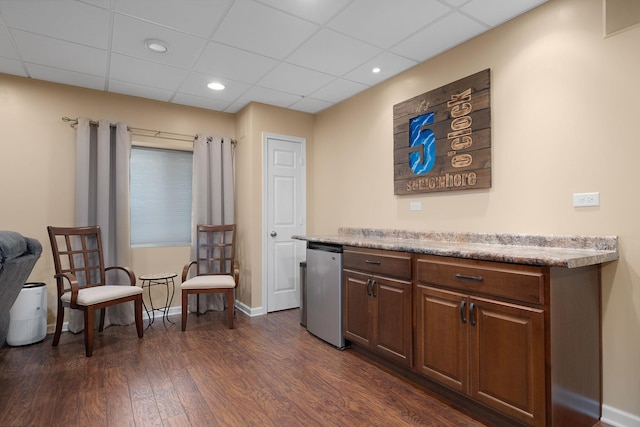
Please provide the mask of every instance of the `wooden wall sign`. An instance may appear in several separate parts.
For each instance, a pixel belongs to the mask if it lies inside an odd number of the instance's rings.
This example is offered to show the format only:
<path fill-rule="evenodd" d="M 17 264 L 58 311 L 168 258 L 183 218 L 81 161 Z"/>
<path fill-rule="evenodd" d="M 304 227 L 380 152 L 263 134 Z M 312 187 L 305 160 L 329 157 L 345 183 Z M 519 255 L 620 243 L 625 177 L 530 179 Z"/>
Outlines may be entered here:
<path fill-rule="evenodd" d="M 491 188 L 491 126 L 490 103 L 490 70 L 488 69 L 462 79 L 395 105 L 393 109 L 394 141 L 394 194 L 399 195 L 487 188 Z"/>

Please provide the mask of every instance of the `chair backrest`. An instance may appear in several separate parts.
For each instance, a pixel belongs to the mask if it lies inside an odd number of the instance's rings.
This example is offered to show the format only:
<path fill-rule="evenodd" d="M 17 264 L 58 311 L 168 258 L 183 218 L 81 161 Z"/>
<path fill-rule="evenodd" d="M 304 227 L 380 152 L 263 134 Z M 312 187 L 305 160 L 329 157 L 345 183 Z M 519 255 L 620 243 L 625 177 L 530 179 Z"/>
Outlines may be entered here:
<path fill-rule="evenodd" d="M 70 273 L 75 276 L 80 286 L 99 286 L 105 284 L 105 272 L 100 226 L 76 227 L 56 227 L 48 226 L 48 232 L 53 254 L 56 275 L 66 273 Z M 59 296 L 65 292 L 63 278 L 57 277 L 57 283 Z"/>
<path fill-rule="evenodd" d="M 196 260 L 197 266 L 196 271 L 198 275 L 225 274 L 233 274 L 233 262 L 235 258 L 235 248 L 236 226 L 234 223 L 229 225 L 197 225 L 197 249 Z"/>

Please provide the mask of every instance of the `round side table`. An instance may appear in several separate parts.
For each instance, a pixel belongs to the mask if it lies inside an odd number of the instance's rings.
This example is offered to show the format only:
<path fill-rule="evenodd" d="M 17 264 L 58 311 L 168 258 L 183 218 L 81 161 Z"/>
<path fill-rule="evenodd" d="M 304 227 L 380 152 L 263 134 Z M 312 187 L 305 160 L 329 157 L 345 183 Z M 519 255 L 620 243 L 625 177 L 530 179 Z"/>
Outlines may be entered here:
<path fill-rule="evenodd" d="M 174 278 L 177 277 L 177 273 L 172 272 L 170 273 L 165 272 L 161 273 L 148 274 L 138 277 L 142 282 L 142 289 L 147 289 L 151 308 L 151 310 L 149 310 L 143 300 L 143 304 L 149 320 L 148 328 L 155 322 L 155 311 L 161 311 L 162 315 L 163 324 L 166 328 L 165 320 L 173 324 L 175 323 L 169 319 L 168 314 L 175 292 L 175 285 Z M 164 285 L 166 289 L 166 297 L 164 307 L 155 307 L 153 301 L 151 293 L 151 287 L 160 285 Z"/>

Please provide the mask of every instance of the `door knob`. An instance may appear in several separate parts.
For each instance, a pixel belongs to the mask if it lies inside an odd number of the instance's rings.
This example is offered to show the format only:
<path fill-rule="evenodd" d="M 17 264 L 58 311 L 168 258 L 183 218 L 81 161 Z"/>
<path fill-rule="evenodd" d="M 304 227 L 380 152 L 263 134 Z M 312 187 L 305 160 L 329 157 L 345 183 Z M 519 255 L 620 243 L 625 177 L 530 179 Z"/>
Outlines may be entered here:
<path fill-rule="evenodd" d="M 275 237 L 277 236 L 277 232 L 276 231 L 272 231 L 270 234 L 271 237 Z"/>

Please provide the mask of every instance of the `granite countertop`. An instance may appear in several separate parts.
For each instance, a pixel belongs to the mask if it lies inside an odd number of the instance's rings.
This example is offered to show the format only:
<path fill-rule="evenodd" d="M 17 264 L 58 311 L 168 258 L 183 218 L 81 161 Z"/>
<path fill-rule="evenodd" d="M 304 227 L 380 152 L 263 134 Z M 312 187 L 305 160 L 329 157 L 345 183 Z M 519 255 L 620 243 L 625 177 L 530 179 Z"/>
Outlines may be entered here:
<path fill-rule="evenodd" d="M 573 268 L 599 264 L 619 259 L 617 240 L 617 236 L 546 236 L 542 235 L 434 232 L 354 228 L 340 228 L 337 235 L 299 236 L 292 236 L 292 238 L 310 242 L 409 252 L 423 254 L 542 266 Z"/>

